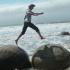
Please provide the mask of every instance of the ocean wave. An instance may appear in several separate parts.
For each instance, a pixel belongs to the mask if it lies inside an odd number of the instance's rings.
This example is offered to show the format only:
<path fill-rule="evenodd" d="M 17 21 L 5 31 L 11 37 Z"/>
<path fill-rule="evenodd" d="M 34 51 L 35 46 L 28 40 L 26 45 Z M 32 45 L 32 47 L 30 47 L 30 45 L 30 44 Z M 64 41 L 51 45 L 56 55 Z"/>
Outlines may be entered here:
<path fill-rule="evenodd" d="M 70 36 L 64 36 L 58 35 L 63 31 L 65 31 L 70 32 L 70 23 L 66 23 L 62 24 L 64 23 L 60 24 L 61 23 L 57 24 L 36 24 L 36 25 L 40 30 L 41 34 L 47 39 L 41 40 L 40 38 L 36 32 L 30 28 L 28 28 L 24 36 L 21 37 L 18 43 L 18 46 L 22 48 L 27 51 L 27 52 L 30 56 L 35 50 L 36 49 L 40 46 L 42 45 L 49 44 L 60 44 L 61 45 L 70 51 Z M 16 45 L 15 42 L 15 40 L 21 32 L 22 31 L 22 27 L 24 26 L 20 25 L 22 26 L 14 26 L 4 27 L 0 27 L 0 46 L 12 44 L 12 45 Z"/>

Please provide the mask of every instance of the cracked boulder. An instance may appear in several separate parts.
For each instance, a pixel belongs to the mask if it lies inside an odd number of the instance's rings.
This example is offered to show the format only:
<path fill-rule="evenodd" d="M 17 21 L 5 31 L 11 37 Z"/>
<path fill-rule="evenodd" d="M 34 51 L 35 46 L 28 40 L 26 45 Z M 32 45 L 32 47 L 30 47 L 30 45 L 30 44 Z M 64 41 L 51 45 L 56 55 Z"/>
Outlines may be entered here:
<path fill-rule="evenodd" d="M 32 57 L 32 64 L 35 69 L 40 69 L 38 70 L 43 69 L 54 70 L 61 69 L 65 69 L 69 67 L 70 65 L 70 55 L 69 51 L 64 48 L 61 46 L 57 44 L 48 44 L 46 45 L 40 46 L 34 53 Z"/>

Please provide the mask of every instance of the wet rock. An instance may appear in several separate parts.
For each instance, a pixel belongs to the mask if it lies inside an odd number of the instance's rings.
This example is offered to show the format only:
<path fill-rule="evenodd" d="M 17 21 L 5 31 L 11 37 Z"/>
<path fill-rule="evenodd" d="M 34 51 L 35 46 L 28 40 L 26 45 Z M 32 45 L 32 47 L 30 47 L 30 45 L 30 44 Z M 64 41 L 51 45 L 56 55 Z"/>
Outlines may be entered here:
<path fill-rule="evenodd" d="M 60 35 L 70 35 L 70 33 L 68 32 L 64 32 L 66 31 L 62 32 L 61 31 Z"/>
<path fill-rule="evenodd" d="M 27 51 L 25 51 L 19 47 L 18 46 L 10 45 L 7 45 L 0 47 L 0 70 L 2 69 L 3 70 L 3 69 L 7 70 L 11 70 L 12 68 L 12 70 L 17 69 L 26 69 L 32 67 L 32 66 L 29 60 L 28 54 L 25 52 Z"/>
<path fill-rule="evenodd" d="M 61 69 L 65 69 L 69 67 L 70 65 L 70 55 L 69 51 L 62 47 L 62 46 L 55 44 L 48 44 L 46 45 L 40 46 L 34 53 L 32 57 L 32 64 L 35 69 L 40 69 L 38 70 L 43 69 L 54 70 Z"/>

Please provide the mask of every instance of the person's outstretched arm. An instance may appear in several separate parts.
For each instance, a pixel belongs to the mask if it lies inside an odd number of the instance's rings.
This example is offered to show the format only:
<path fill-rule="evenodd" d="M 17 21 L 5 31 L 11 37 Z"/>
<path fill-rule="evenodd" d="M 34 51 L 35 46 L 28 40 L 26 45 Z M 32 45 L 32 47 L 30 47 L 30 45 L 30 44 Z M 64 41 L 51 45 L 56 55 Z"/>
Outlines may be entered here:
<path fill-rule="evenodd" d="M 28 14 L 36 16 L 44 14 L 43 12 L 41 13 L 39 13 L 27 12 Z"/>
<path fill-rule="evenodd" d="M 45 14 L 43 12 L 41 13 L 33 13 L 39 15 Z"/>

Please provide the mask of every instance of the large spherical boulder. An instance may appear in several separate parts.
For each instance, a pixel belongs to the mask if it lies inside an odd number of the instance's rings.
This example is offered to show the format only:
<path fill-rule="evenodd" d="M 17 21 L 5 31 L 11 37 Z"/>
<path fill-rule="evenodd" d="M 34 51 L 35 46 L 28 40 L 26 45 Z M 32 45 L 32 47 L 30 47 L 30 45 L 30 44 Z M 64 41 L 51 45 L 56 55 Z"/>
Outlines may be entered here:
<path fill-rule="evenodd" d="M 1 47 L 0 48 L 0 70 L 2 69 L 3 70 L 3 69 L 7 70 L 20 69 L 24 69 L 32 67 L 32 66 L 29 60 L 28 54 L 25 52 L 27 51 L 25 51 L 19 47 L 18 46 L 10 45 L 6 45 Z"/>
<path fill-rule="evenodd" d="M 44 45 L 38 48 L 34 53 L 32 57 L 32 64 L 35 69 L 46 69 L 51 70 L 64 69 L 70 66 L 70 55 L 69 51 L 62 47 L 62 46 L 54 44 L 46 44 L 48 45 Z"/>
<path fill-rule="evenodd" d="M 63 31 L 63 32 L 60 33 L 60 35 L 70 35 L 70 33 L 68 32 Z"/>

